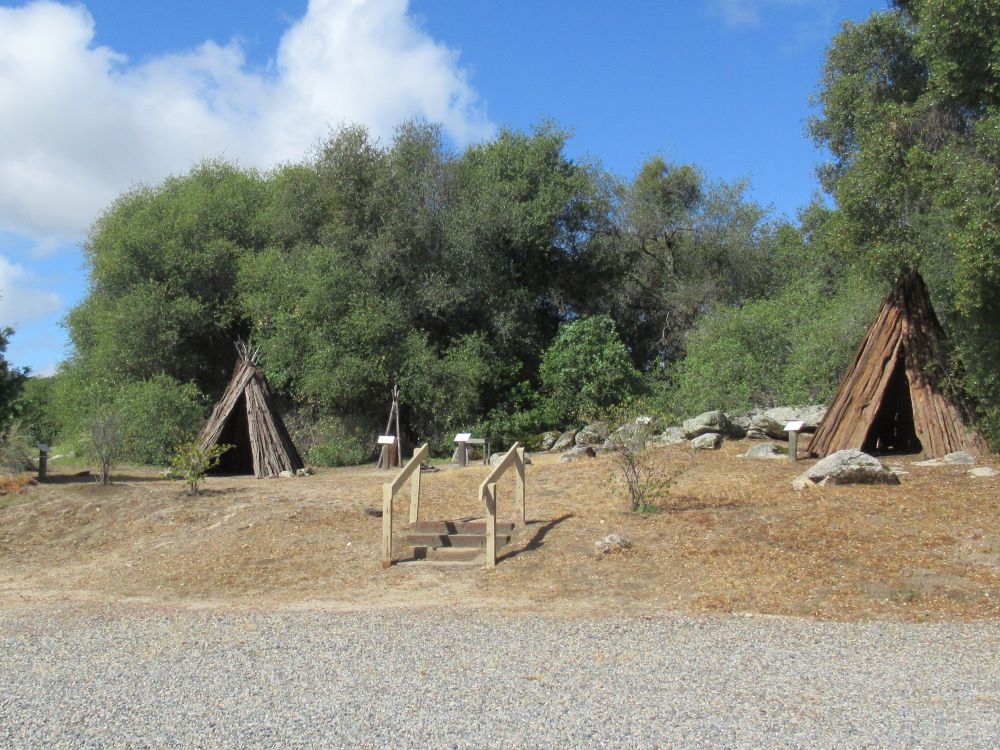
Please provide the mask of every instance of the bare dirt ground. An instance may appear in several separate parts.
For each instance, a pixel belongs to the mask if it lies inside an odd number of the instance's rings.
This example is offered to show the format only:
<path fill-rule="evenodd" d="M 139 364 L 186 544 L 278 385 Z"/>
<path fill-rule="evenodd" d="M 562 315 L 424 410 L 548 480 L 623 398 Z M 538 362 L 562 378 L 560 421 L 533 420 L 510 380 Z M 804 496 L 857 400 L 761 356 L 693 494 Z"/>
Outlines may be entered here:
<path fill-rule="evenodd" d="M 534 455 L 528 468 L 527 525 L 517 530 L 495 569 L 443 570 L 404 564 L 382 571 L 379 558 L 381 519 L 364 514 L 365 507 L 381 507 L 381 484 L 393 475 L 368 467 L 318 470 L 315 476 L 293 479 L 209 478 L 203 496 L 188 497 L 181 482 L 164 480 L 151 470 L 126 470 L 110 488 L 87 479 L 56 474 L 50 482 L 0 496 L 0 606 L 43 601 L 130 601 L 197 606 L 327 607 L 346 610 L 419 605 L 446 605 L 571 614 L 609 614 L 619 612 L 749 612 L 835 619 L 971 620 L 1000 618 L 1000 478 L 974 478 L 962 466 L 914 467 L 915 456 L 886 459 L 905 470 L 899 487 L 827 487 L 795 492 L 789 483 L 811 462 L 755 461 L 740 457 L 752 444 L 742 440 L 696 456 L 679 449 L 661 448 L 656 455 L 666 469 L 682 471 L 655 515 L 629 514 L 611 455 L 562 465 L 556 455 Z M 478 466 L 423 474 L 421 519 L 443 519 L 482 514 L 475 491 L 489 469 Z M 593 542 L 614 531 L 635 543 L 629 552 L 597 560 Z M 513 516 L 513 479 L 500 483 L 500 517 Z M 408 502 L 408 485 L 397 497 L 397 546 L 401 540 Z M 996 456 L 979 463 L 1000 467 Z"/>

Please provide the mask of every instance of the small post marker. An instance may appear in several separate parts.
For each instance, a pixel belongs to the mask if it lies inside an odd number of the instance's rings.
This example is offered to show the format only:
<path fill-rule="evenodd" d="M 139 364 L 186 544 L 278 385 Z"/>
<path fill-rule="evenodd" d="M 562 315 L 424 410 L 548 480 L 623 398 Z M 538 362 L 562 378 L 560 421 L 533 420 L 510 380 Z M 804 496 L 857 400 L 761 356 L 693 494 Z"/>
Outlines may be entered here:
<path fill-rule="evenodd" d="M 797 445 L 798 435 L 805 423 L 801 419 L 787 422 L 783 429 L 788 435 L 789 440 L 788 451 L 789 460 L 793 462 L 797 462 L 797 455 L 798 449 Z"/>
<path fill-rule="evenodd" d="M 49 449 L 49 446 L 45 444 L 39 444 L 38 477 L 38 481 L 44 481 L 47 473 L 47 457 Z"/>

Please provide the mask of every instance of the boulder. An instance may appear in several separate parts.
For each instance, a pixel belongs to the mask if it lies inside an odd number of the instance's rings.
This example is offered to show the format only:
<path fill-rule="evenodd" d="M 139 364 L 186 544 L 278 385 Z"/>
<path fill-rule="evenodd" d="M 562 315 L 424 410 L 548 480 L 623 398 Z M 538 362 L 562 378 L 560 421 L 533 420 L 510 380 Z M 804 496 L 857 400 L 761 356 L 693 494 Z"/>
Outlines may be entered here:
<path fill-rule="evenodd" d="M 628 539 L 616 533 L 612 533 L 601 539 L 595 542 L 598 557 L 602 557 L 611 554 L 620 553 L 631 548 L 633 545 Z"/>
<path fill-rule="evenodd" d="M 564 463 L 571 462 L 587 458 L 596 458 L 596 452 L 593 446 L 578 446 L 568 450 L 560 457 L 559 462 Z"/>
<path fill-rule="evenodd" d="M 822 405 L 812 405 L 801 407 L 777 407 L 754 414 L 751 418 L 748 430 L 748 436 L 754 436 L 754 433 L 762 433 L 771 438 L 787 440 L 787 435 L 784 431 L 784 425 L 793 420 L 800 420 L 804 422 L 802 432 L 815 432 L 826 411 L 826 407 Z"/>
<path fill-rule="evenodd" d="M 573 447 L 575 443 L 575 439 L 577 432 L 576 430 L 568 430 L 570 431 L 563 432 L 553 444 L 549 451 L 555 452 L 559 452 L 567 450 Z"/>
<path fill-rule="evenodd" d="M 722 435 L 718 433 L 705 433 L 691 440 L 690 443 L 691 448 L 697 450 L 715 450 L 719 448 L 723 441 Z"/>
<path fill-rule="evenodd" d="M 295 474 L 289 470 L 283 470 L 277 475 L 281 478 L 294 478 Z"/>
<path fill-rule="evenodd" d="M 731 415 L 727 413 L 726 416 L 730 422 L 729 430 L 725 435 L 725 437 L 738 440 L 747 436 L 750 420 L 748 415 Z"/>
<path fill-rule="evenodd" d="M 729 434 L 732 429 L 732 424 L 727 415 L 722 410 L 716 410 L 703 413 L 695 417 L 684 421 L 682 427 L 685 438 L 690 440 L 709 433 Z"/>
<path fill-rule="evenodd" d="M 947 465 L 972 465 L 976 463 L 976 459 L 970 454 L 964 451 L 960 451 L 947 454 L 942 457 L 916 462 L 911 465 L 921 467 Z"/>
<path fill-rule="evenodd" d="M 666 428 L 659 434 L 652 437 L 649 442 L 664 445 L 674 445 L 684 443 L 688 440 L 686 439 L 682 427 L 672 426 Z"/>
<path fill-rule="evenodd" d="M 1000 475 L 1000 471 L 997 470 L 991 467 L 977 467 L 968 471 L 969 475 L 975 477 L 986 478 L 995 477 Z"/>
<path fill-rule="evenodd" d="M 538 435 L 538 446 L 537 450 L 542 451 L 547 451 L 551 449 L 559 438 L 561 433 L 557 431 L 548 431 Z"/>
<path fill-rule="evenodd" d="M 944 464 L 955 465 L 972 465 L 976 463 L 976 459 L 970 453 L 963 451 L 946 454 L 941 460 Z"/>
<path fill-rule="evenodd" d="M 739 429 L 744 435 L 749 431 L 752 417 L 757 412 L 747 412 L 747 413 L 735 415 L 726 413 L 734 427 Z"/>
<path fill-rule="evenodd" d="M 579 447 L 598 446 L 608 439 L 611 432 L 606 422 L 594 422 L 587 425 L 577 432 L 575 438 L 575 445 Z"/>
<path fill-rule="evenodd" d="M 805 480 L 816 484 L 899 484 L 899 479 L 888 467 L 875 457 L 856 450 L 840 450 L 821 460 L 804 472 L 798 479 Z"/>
<path fill-rule="evenodd" d="M 489 461 L 489 466 L 495 466 L 499 464 L 506 452 L 496 452 L 491 454 Z M 524 461 L 525 465 L 529 465 L 532 463 L 529 456 L 525 455 Z"/>
<path fill-rule="evenodd" d="M 787 451 L 784 451 L 774 444 L 769 442 L 756 445 L 748 450 L 744 457 L 752 459 L 778 459 L 787 458 Z"/>

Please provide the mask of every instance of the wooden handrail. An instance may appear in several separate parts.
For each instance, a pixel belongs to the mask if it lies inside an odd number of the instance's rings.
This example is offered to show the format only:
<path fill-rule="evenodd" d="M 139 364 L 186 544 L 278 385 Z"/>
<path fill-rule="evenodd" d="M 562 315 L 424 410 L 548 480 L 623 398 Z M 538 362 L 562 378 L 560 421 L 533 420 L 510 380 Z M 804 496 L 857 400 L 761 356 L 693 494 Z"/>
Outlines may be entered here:
<path fill-rule="evenodd" d="M 512 467 L 516 469 L 516 487 L 517 521 L 524 525 L 525 519 L 525 470 L 524 449 L 518 441 L 507 452 L 480 485 L 479 492 L 480 500 L 486 506 L 486 550 L 485 563 L 486 567 L 496 567 L 496 526 L 497 504 L 497 480 Z"/>
<path fill-rule="evenodd" d="M 417 520 L 419 511 L 420 479 L 421 474 L 420 469 L 422 463 L 427 457 L 429 453 L 428 443 L 418 449 L 392 482 L 383 484 L 383 513 L 382 566 L 387 569 L 392 563 L 392 513 L 393 497 L 412 474 L 410 511 L 409 515 L 410 523 L 415 524 Z"/>

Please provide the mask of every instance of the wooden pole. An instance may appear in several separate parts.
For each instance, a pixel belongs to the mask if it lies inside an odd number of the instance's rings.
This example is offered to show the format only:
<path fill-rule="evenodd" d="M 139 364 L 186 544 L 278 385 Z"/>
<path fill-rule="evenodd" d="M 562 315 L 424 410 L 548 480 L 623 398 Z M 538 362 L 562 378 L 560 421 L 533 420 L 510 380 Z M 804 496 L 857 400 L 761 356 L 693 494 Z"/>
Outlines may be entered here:
<path fill-rule="evenodd" d="M 38 481 L 45 481 L 47 473 L 47 463 L 48 445 L 39 445 L 38 476 Z"/>
<path fill-rule="evenodd" d="M 482 496 L 487 508 L 486 525 L 485 567 L 493 568 L 496 564 L 496 484 L 489 484 L 484 487 L 482 491 Z"/>
<path fill-rule="evenodd" d="M 414 471 L 411 482 L 411 499 L 409 517 L 409 522 L 412 527 L 418 523 L 419 511 L 420 487 L 421 483 L 421 470 L 419 466 Z"/>
<path fill-rule="evenodd" d="M 399 387 L 394 385 L 393 390 L 393 404 L 395 412 L 396 432 L 398 459 L 398 465 L 402 465 L 403 452 L 402 439 L 400 428 L 399 405 Z"/>
<path fill-rule="evenodd" d="M 517 449 L 518 461 L 516 467 L 516 500 L 518 519 L 523 526 L 526 522 L 525 501 L 526 490 L 525 485 L 526 472 L 525 465 L 525 450 L 522 446 Z"/>
<path fill-rule="evenodd" d="M 391 484 L 385 484 L 383 490 L 382 557 L 382 567 L 387 570 L 392 564 L 392 512 L 393 490 Z"/>
<path fill-rule="evenodd" d="M 798 431 L 793 430 L 788 433 L 789 437 L 788 454 L 790 461 L 795 462 L 797 461 L 797 457 L 798 447 L 797 449 Z"/>

